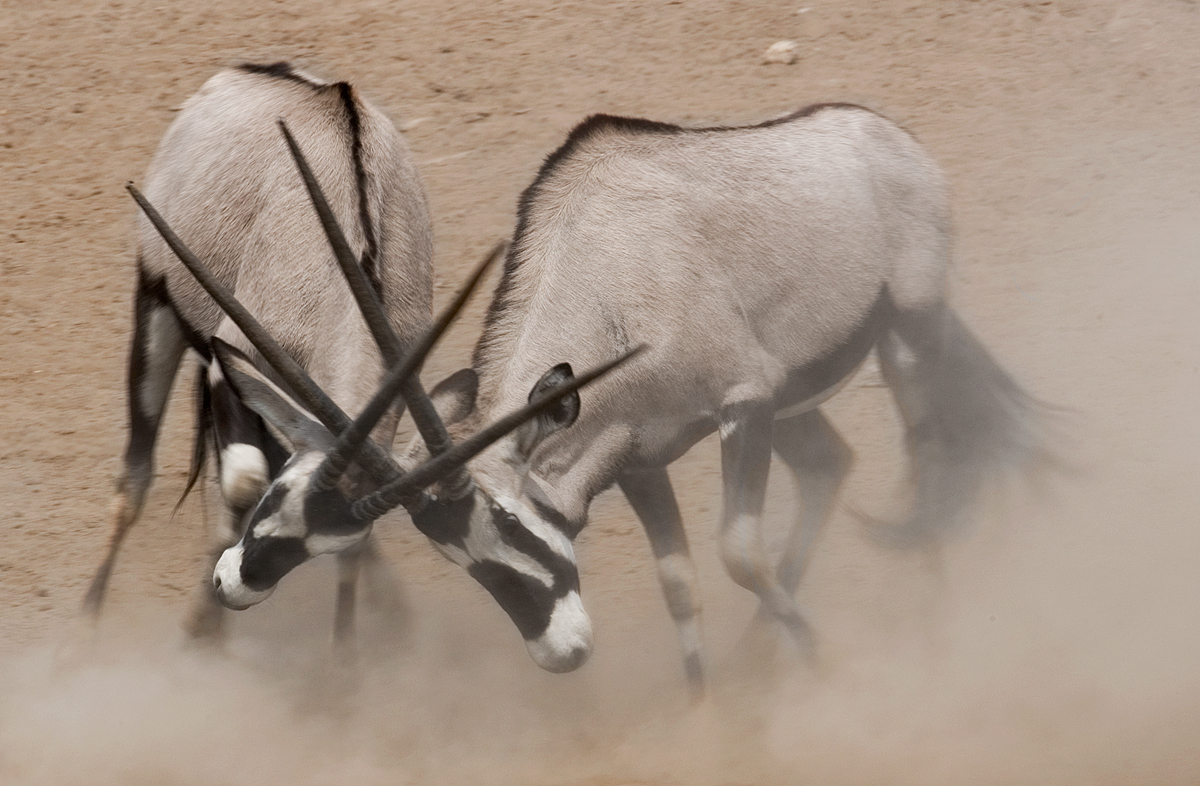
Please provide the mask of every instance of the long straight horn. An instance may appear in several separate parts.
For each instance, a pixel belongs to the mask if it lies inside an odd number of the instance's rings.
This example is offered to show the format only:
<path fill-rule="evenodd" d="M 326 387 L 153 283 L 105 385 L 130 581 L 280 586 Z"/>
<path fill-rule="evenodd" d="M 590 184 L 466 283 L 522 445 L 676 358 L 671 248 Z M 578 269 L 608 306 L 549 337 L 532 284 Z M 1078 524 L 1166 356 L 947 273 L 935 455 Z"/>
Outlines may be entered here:
<path fill-rule="evenodd" d="M 461 466 L 507 434 L 538 415 L 558 405 L 562 399 L 613 370 L 647 349 L 644 344 L 633 348 L 616 359 L 593 369 L 535 398 L 522 408 L 504 417 L 448 450 L 386 485 L 374 493 L 354 503 L 352 510 L 353 515 L 361 520 L 372 520 L 386 513 L 416 493 L 439 480 L 441 475 Z"/>
<path fill-rule="evenodd" d="M 304 182 L 332 249 L 387 366 L 391 367 L 400 362 L 404 354 L 403 346 L 388 320 L 379 294 L 367 277 L 360 261 L 356 259 L 316 178 L 301 149 L 284 120 L 279 118 L 278 123 Z M 435 454 L 445 452 L 452 444 L 446 429 L 418 378 L 414 375 L 400 386 L 399 392 L 410 409 L 415 425 L 430 451 Z M 469 486 L 468 478 L 461 476 L 452 483 L 464 494 Z M 489 260 L 502 255 L 506 246 L 502 243 L 492 250 Z"/>
<path fill-rule="evenodd" d="M 351 421 L 345 414 L 286 352 L 210 270 L 190 251 L 146 198 L 132 183 L 127 183 L 126 188 L 171 249 L 202 286 L 301 400 L 332 433 L 339 434 L 351 426 Z M 382 481 L 394 479 L 401 474 L 399 467 L 382 449 L 372 443 L 373 450 L 368 450 L 364 455 L 366 467 Z"/>
<path fill-rule="evenodd" d="M 403 346 L 388 320 L 380 297 L 366 275 L 360 260 L 356 259 L 327 199 L 301 149 L 284 120 L 280 118 L 277 122 L 304 182 L 331 247 L 387 366 L 391 367 L 401 360 L 403 353 Z"/>
<path fill-rule="evenodd" d="M 410 349 L 406 356 L 393 366 L 378 391 L 349 428 L 342 432 L 336 444 L 313 476 L 313 484 L 318 489 L 330 489 L 345 471 L 374 427 L 403 387 L 417 372 L 430 351 L 461 310 L 491 264 L 502 255 L 505 244 L 499 244 L 477 268 L 454 299 L 439 315 L 433 324 Z"/>

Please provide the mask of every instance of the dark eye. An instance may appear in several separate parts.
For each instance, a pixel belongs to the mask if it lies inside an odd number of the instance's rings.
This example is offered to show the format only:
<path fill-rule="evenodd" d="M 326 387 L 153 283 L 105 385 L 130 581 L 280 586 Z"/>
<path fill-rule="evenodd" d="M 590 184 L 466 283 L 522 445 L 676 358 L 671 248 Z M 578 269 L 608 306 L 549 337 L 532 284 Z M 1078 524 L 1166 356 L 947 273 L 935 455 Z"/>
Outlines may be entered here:
<path fill-rule="evenodd" d="M 505 510 L 497 519 L 498 526 L 502 534 L 509 535 L 513 534 L 521 528 L 521 523 L 518 517 L 514 514 Z"/>

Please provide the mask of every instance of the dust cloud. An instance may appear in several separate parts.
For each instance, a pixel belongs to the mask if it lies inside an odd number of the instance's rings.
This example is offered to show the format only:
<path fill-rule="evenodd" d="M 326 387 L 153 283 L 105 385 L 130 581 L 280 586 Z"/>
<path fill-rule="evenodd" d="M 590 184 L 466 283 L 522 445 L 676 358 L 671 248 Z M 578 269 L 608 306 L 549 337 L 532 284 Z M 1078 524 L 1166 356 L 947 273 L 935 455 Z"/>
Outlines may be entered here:
<path fill-rule="evenodd" d="M 383 636 L 368 612 L 358 669 L 331 663 L 324 619 L 286 598 L 328 594 L 329 575 L 305 574 L 254 614 L 270 623 L 236 628 L 223 653 L 181 647 L 176 611 L 153 607 L 106 620 L 93 641 L 8 655 L 0 667 L 0 782 L 18 784 L 457 784 L 890 784 L 1192 784 L 1200 780 L 1200 586 L 1195 447 L 1200 439 L 1200 334 L 1195 303 L 1200 302 L 1200 211 L 1180 211 L 1108 230 L 1095 221 L 1065 242 L 1045 241 L 1044 325 L 1022 325 L 1043 337 L 1017 364 L 1047 380 L 1039 394 L 1066 408 L 1057 427 L 1071 469 L 1039 495 L 1021 487 L 987 501 L 979 528 L 930 557 L 874 552 L 843 514 L 830 527 L 801 594 L 823 638 L 818 668 L 801 667 L 785 645 L 759 663 L 737 652 L 737 635 L 752 608 L 723 577 L 707 544 L 697 543 L 714 665 L 714 691 L 700 706 L 687 705 L 666 617 L 647 575 L 644 592 L 623 608 L 614 578 L 586 560 L 625 512 L 607 496 L 597 505 L 598 533 L 580 544 L 601 648 L 594 662 L 568 677 L 538 673 L 497 611 L 474 596 L 433 591 L 454 613 L 417 618 L 401 636 Z M 1055 256 L 1090 255 L 1096 275 L 1083 282 Z M 704 456 L 681 471 L 712 478 Z"/>

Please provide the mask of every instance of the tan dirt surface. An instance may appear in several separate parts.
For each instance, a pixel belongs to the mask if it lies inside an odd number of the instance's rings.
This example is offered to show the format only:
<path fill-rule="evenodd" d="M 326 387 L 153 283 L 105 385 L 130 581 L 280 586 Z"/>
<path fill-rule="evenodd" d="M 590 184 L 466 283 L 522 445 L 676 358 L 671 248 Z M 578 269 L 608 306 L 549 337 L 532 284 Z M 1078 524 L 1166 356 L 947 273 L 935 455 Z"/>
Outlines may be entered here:
<path fill-rule="evenodd" d="M 1194 784 L 1200 780 L 1200 502 L 1195 451 L 1200 432 L 1200 6 L 1193 0 L 734 1 L 410 0 L 147 2 L 128 0 L 3 0 L 0 7 L 0 784 L 809 784 Z M 179 627 L 202 576 L 217 509 L 212 484 L 170 517 L 185 477 L 191 437 L 191 365 L 180 375 L 159 450 L 157 484 L 117 566 L 105 617 L 94 634 L 76 618 L 108 535 L 107 509 L 125 435 L 125 358 L 131 323 L 133 206 L 122 185 L 140 179 L 176 107 L 222 66 L 284 59 L 355 85 L 405 129 L 430 192 L 437 243 L 435 300 L 444 302 L 469 266 L 513 227 L 517 195 L 574 124 L 595 111 L 692 124 L 757 122 L 819 100 L 861 102 L 905 124 L 947 169 L 959 234 L 952 300 L 985 342 L 1039 397 L 1061 408 L 1054 439 L 1072 471 L 989 499 L 977 528 L 933 559 L 885 552 L 867 542 L 849 508 L 840 508 L 818 546 L 799 596 L 821 636 L 821 667 L 807 669 L 783 646 L 768 669 L 753 664 L 737 642 L 754 604 L 724 574 L 711 543 L 720 501 L 715 443 L 708 439 L 672 468 L 697 555 L 715 688 L 707 703 L 688 707 L 674 637 L 644 537 L 620 495 L 603 494 L 577 547 L 598 650 L 583 670 L 563 677 L 537 671 L 508 620 L 479 587 L 433 552 L 400 514 L 376 527 L 404 604 L 379 587 L 365 593 L 361 667 L 352 674 L 329 664 L 333 569 L 322 560 L 296 571 L 267 604 L 236 616 L 224 653 L 186 648 Z M 891 400 L 869 368 L 826 408 L 858 452 L 844 500 L 881 517 L 902 511 L 905 473 Z M 429 383 L 466 363 L 486 299 L 480 297 L 425 372 Z M 770 520 L 779 528 L 795 513 L 793 491 L 778 477 L 771 487 Z M 799 43 L 795 64 L 763 63 L 767 47 L 785 38 Z"/>

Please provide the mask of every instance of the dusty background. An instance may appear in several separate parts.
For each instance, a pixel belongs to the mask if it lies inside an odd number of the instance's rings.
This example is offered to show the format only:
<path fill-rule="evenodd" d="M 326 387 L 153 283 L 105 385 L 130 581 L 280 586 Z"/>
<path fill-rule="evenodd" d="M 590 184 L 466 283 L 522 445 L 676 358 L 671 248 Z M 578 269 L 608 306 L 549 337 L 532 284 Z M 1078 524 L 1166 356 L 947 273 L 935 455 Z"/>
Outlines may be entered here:
<path fill-rule="evenodd" d="M 1200 527 L 1197 522 L 1200 367 L 1200 6 L 1183 0 L 621 2 L 410 0 L 171 3 L 5 0 L 0 5 L 0 784 L 466 783 L 499 784 L 1193 784 L 1200 778 Z M 755 122 L 818 100 L 863 102 L 906 124 L 946 167 L 955 192 L 959 245 L 953 300 L 989 345 L 1040 397 L 1066 408 L 1055 439 L 1076 470 L 1039 490 L 1018 484 L 988 503 L 977 530 L 933 561 L 878 552 L 841 510 L 821 543 L 800 596 L 823 637 L 823 669 L 814 675 L 781 656 L 770 674 L 749 679 L 735 642 L 753 607 L 723 574 L 709 542 L 719 504 L 714 444 L 705 442 L 673 468 L 699 560 L 716 689 L 708 704 L 687 709 L 674 640 L 643 537 L 619 495 L 602 496 L 578 547 L 599 650 L 583 671 L 564 677 L 538 673 L 500 610 L 396 516 L 378 527 L 408 610 L 367 602 L 358 677 L 329 668 L 330 568 L 317 562 L 297 572 L 267 605 L 238 616 L 224 656 L 184 649 L 178 625 L 201 574 L 206 521 L 200 495 L 169 520 L 185 471 L 192 412 L 179 384 L 159 454 L 160 473 L 146 515 L 121 556 L 101 629 L 88 639 L 74 617 L 107 535 L 106 509 L 124 438 L 124 369 L 133 282 L 132 205 L 121 185 L 140 178 L 175 107 L 221 66 L 280 58 L 353 83 L 406 129 L 431 195 L 437 242 L 437 298 L 444 300 L 467 266 L 511 230 L 517 195 L 573 124 L 596 110 L 687 123 Z M 895 511 L 903 497 L 896 428 L 886 393 L 868 372 L 828 407 L 859 453 L 845 499 L 878 515 Z M 426 371 L 430 382 L 466 362 L 484 298 Z M 762 52 L 780 38 L 801 44 L 795 65 L 763 65 Z M 771 519 L 786 522 L 795 504 L 786 482 L 773 483 Z"/>

